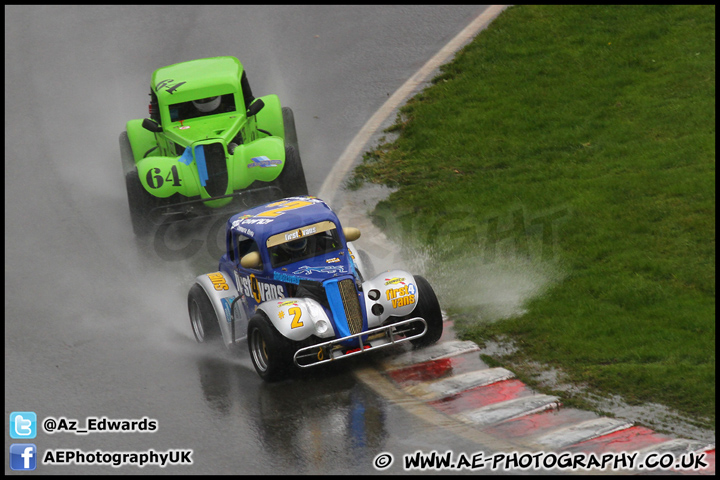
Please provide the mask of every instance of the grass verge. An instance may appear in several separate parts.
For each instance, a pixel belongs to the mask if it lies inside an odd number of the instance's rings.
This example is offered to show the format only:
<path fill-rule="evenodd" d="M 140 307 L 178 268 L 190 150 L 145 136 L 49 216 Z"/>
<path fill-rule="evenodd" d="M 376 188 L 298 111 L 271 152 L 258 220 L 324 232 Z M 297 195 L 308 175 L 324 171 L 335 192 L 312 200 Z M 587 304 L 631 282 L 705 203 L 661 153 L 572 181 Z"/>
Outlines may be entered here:
<path fill-rule="evenodd" d="M 457 317 L 464 337 L 478 341 L 507 334 L 521 348 L 505 360 L 520 366 L 524 361 L 538 361 L 562 369 L 570 381 L 622 396 L 630 403 L 653 401 L 669 406 L 715 427 L 715 6 L 514 6 L 504 12 L 433 79 L 432 85 L 406 103 L 390 131 L 397 135 L 366 154 L 348 185 L 357 187 L 367 180 L 398 188 L 373 212 L 391 236 L 415 239 L 428 258 L 427 278 L 437 287 L 444 306 Z"/>

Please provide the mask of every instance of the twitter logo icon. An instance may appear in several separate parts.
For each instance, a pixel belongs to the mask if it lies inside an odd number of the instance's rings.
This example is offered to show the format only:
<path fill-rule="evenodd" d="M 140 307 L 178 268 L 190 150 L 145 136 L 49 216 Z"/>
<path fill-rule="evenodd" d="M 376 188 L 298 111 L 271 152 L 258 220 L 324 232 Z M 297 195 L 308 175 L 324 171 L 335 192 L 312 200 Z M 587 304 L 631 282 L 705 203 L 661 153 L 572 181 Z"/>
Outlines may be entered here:
<path fill-rule="evenodd" d="M 35 412 L 12 412 L 10 415 L 10 434 L 11 438 L 20 439 L 32 439 L 36 437 L 37 431 L 37 418 Z"/>

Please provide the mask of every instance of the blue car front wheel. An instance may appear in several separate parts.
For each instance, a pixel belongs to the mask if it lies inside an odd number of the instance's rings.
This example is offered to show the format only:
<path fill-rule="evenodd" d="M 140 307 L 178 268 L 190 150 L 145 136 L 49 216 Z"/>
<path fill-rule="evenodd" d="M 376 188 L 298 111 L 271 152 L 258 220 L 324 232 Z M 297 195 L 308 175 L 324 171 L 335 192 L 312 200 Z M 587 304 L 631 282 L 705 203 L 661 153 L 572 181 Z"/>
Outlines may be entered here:
<path fill-rule="evenodd" d="M 248 323 L 248 347 L 252 362 L 260 377 L 267 381 L 275 381 L 284 378 L 291 367 L 290 347 L 287 340 L 283 338 L 262 314 L 255 314 Z"/>
<path fill-rule="evenodd" d="M 432 287 L 423 276 L 415 275 L 418 291 L 418 304 L 409 317 L 421 317 L 426 321 L 427 327 L 427 332 L 422 337 L 410 341 L 416 348 L 433 344 L 439 340 L 443 331 L 443 326 L 442 313 L 436 296 Z M 422 325 L 417 328 L 422 328 Z"/>

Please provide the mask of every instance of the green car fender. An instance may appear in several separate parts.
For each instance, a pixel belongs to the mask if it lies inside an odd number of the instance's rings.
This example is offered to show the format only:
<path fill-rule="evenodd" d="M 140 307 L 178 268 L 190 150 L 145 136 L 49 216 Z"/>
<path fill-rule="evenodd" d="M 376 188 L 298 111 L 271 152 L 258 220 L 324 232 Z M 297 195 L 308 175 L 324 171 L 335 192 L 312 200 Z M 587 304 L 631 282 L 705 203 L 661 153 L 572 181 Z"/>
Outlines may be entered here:
<path fill-rule="evenodd" d="M 154 149 L 155 151 L 150 153 L 157 154 L 157 142 L 155 134 L 142 127 L 142 119 L 138 119 L 134 120 L 131 120 L 126 123 L 126 130 L 128 135 L 128 139 L 132 148 L 134 159 L 136 164 L 149 152 Z"/>
<path fill-rule="evenodd" d="M 279 98 L 277 95 L 272 94 L 260 97 L 265 105 L 256 115 L 257 129 L 263 130 L 284 140 L 285 136 L 283 121 L 282 110 Z"/>
<path fill-rule="evenodd" d="M 276 179 L 284 168 L 285 158 L 284 140 L 280 137 L 272 136 L 263 138 L 247 144 L 239 145 L 233 153 L 231 184 L 234 190 L 243 189 L 249 186 L 253 181 L 258 180 L 265 182 L 270 182 Z"/>
<path fill-rule="evenodd" d="M 137 162 L 137 169 L 140 180 L 144 188 L 153 195 L 160 198 L 166 198 L 176 193 L 189 197 L 201 195 L 207 197 L 206 193 L 201 190 L 197 175 L 197 170 L 194 162 L 189 165 L 179 162 L 179 157 L 149 156 Z"/>

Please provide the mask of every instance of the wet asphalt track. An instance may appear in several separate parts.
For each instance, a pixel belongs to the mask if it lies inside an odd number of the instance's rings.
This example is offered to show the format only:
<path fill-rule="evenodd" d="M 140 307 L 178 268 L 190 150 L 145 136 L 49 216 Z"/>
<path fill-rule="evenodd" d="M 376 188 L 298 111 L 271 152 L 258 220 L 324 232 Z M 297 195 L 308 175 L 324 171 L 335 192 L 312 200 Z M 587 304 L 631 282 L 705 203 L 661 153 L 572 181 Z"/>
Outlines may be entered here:
<path fill-rule="evenodd" d="M 48 7 L 14 6 L 5 8 L 5 137 L 5 426 L 8 433 L 10 411 L 36 411 L 39 421 L 47 417 L 78 419 L 82 425 L 87 417 L 158 420 L 156 433 L 39 434 L 33 441 L 42 455 L 48 449 L 75 448 L 87 451 L 130 451 L 192 449 L 192 467 L 38 466 L 37 473 L 84 474 L 107 473 L 279 474 L 374 473 L 372 458 L 384 451 L 395 453 L 397 463 L 387 472 L 402 472 L 397 457 L 417 450 L 471 452 L 484 448 L 448 431 L 425 423 L 356 381 L 346 367 L 309 374 L 298 380 L 271 385 L 262 384 L 246 356 L 209 351 L 193 342 L 186 311 L 186 292 L 195 275 L 215 269 L 218 248 L 202 234 L 181 246 L 192 250 L 181 256 L 170 240 L 143 246 L 135 243 L 128 214 L 117 140 L 126 120 L 146 116 L 150 73 L 159 66 L 207 56 L 235 55 L 245 64 L 255 95 L 274 93 L 295 112 L 301 150 L 310 193 L 316 193 L 331 166 L 364 123 L 403 82 L 486 7 L 481 6 L 315 7 L 232 6 L 228 7 Z M 5 435 L 6 452 L 14 441 Z"/>

